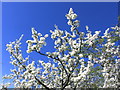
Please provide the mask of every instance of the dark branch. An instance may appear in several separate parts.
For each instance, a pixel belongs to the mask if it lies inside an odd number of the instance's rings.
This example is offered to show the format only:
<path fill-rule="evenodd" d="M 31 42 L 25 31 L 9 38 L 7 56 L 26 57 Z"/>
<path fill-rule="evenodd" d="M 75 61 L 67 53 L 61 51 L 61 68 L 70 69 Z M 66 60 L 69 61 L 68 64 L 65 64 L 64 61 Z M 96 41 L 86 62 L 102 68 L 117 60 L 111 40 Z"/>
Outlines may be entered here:
<path fill-rule="evenodd" d="M 40 54 L 51 58 L 56 60 L 60 62 L 62 66 L 65 71 L 67 76 L 68 76 L 68 73 L 65 67 L 62 62 L 59 58 L 56 58 L 52 56 L 45 54 L 44 54 L 40 52 L 39 52 L 35 51 Z"/>
<path fill-rule="evenodd" d="M 43 86 L 48 90 L 51 90 L 44 84 L 35 76 L 36 81 Z M 22 65 L 25 70 L 26 70 L 26 67 L 23 65 L 22 64 L 18 58 L 12 53 L 10 54 L 12 54 L 14 58 L 17 58 L 15 59 L 19 62 L 18 63 Z"/>

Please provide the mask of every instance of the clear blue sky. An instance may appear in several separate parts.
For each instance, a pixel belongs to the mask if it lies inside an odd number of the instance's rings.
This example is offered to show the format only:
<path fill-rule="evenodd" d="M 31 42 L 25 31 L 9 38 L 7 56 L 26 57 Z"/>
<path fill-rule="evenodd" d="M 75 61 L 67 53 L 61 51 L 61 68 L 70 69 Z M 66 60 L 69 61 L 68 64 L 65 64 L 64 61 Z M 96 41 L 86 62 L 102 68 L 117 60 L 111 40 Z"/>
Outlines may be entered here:
<path fill-rule="evenodd" d="M 12 69 L 12 65 L 10 64 L 9 63 L 10 59 L 9 58 L 10 55 L 9 54 L 6 50 L 6 44 L 17 39 L 22 35 L 20 34 L 24 34 L 24 36 L 22 40 L 22 48 L 24 56 L 25 58 L 27 55 L 31 55 L 31 60 L 45 60 L 47 61 L 45 57 L 35 53 L 26 54 L 26 51 L 25 51 L 27 48 L 26 40 L 31 39 L 31 27 L 33 27 L 39 32 L 43 34 L 43 35 L 47 33 L 50 35 L 49 29 L 50 30 L 54 30 L 54 24 L 57 24 L 60 29 L 69 31 L 70 26 L 67 25 L 67 20 L 65 16 L 68 12 L 69 8 L 73 8 L 74 12 L 78 15 L 78 18 L 76 19 L 80 20 L 80 24 L 81 26 L 79 29 L 79 30 L 84 31 L 85 29 L 85 25 L 88 25 L 92 31 L 99 30 L 103 31 L 109 27 L 114 26 L 117 24 L 118 8 L 118 3 L 108 2 L 101 3 L 99 2 L 95 3 L 91 2 L 87 2 L 83 3 L 84 2 L 71 3 L 63 2 L 59 3 L 51 2 L 52 3 L 45 2 L 47 3 L 41 2 L 34 3 L 32 2 L 25 2 L 17 3 L 13 2 L 9 3 L 5 2 L 1 5 L 3 5 L 2 10 L 2 54 L 2 63 L 3 75 L 7 73 L 9 73 L 9 69 Z M 53 42 L 50 40 L 53 40 L 49 38 L 45 41 L 47 41 L 47 47 L 43 47 L 42 52 L 53 51 Z"/>

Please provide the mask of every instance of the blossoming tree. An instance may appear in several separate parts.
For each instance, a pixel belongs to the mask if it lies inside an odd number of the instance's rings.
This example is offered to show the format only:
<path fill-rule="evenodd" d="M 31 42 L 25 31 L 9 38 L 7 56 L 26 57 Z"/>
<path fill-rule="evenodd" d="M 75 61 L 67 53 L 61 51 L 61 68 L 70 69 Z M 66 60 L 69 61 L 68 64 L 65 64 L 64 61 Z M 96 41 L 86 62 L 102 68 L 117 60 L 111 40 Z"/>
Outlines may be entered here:
<path fill-rule="evenodd" d="M 51 37 L 54 41 L 54 46 L 55 50 L 54 52 L 50 52 L 42 53 L 41 48 L 46 45 L 45 41 L 48 36 L 48 34 L 44 35 L 44 36 L 40 33 L 38 33 L 33 27 L 32 30 L 32 40 L 27 40 L 26 43 L 28 44 L 27 53 L 30 53 L 35 52 L 46 57 L 51 58 L 52 62 L 54 62 L 55 63 L 51 63 L 51 61 L 45 62 L 41 60 L 37 62 L 33 61 L 30 63 L 26 63 L 29 61 L 29 57 L 24 58 L 20 49 L 21 42 L 20 44 L 20 42 L 23 36 L 23 35 L 17 40 L 6 45 L 7 47 L 7 51 L 11 54 L 10 59 L 11 59 L 10 63 L 16 68 L 11 70 L 11 74 L 7 75 L 4 76 L 3 79 L 12 79 L 13 83 L 7 83 L 2 85 L 4 89 L 5 88 L 9 87 L 9 85 L 13 84 L 15 88 L 33 88 L 31 87 L 40 88 L 45 88 L 49 90 L 52 88 L 59 88 L 62 90 L 66 88 L 80 88 L 84 87 L 89 88 L 118 88 L 120 85 L 120 69 L 119 71 L 120 65 L 120 45 L 118 45 L 118 41 L 120 40 L 120 28 L 117 26 L 108 28 L 104 33 L 103 35 L 99 35 L 101 31 L 95 31 L 93 35 L 89 29 L 87 25 L 86 28 L 87 33 L 79 31 L 78 29 L 79 25 L 80 27 L 79 20 L 76 20 L 77 14 L 74 13 L 72 8 L 70 8 L 69 12 L 66 16 L 68 20 L 67 24 L 71 26 L 70 31 L 69 29 L 70 32 L 60 30 L 55 24 L 55 29 L 54 31 L 50 30 L 51 34 Z M 97 65 L 97 67 L 94 66 Z"/>

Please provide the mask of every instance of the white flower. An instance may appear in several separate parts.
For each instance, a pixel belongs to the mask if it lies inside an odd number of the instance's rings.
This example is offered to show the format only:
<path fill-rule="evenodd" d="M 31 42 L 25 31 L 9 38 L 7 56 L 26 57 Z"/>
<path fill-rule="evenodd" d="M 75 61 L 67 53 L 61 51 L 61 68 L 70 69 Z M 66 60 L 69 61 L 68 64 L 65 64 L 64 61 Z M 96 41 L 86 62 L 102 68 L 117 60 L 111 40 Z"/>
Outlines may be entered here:
<path fill-rule="evenodd" d="M 8 75 L 6 75 L 1 78 L 5 79 L 12 79 L 12 76 Z"/>
<path fill-rule="evenodd" d="M 40 37 L 40 40 L 43 41 L 45 40 L 45 37 Z"/>
<path fill-rule="evenodd" d="M 88 58 L 90 60 L 92 60 L 92 55 L 89 55 Z"/>
<path fill-rule="evenodd" d="M 74 26 L 79 27 L 80 25 L 79 21 L 80 22 L 79 20 L 75 20 L 73 23 Z"/>
<path fill-rule="evenodd" d="M 72 14 L 71 17 L 71 19 L 76 19 L 77 15 L 78 14 Z"/>
<path fill-rule="evenodd" d="M 95 31 L 95 34 L 98 34 L 102 31 Z"/>
<path fill-rule="evenodd" d="M 71 35 L 73 39 L 74 38 L 76 37 L 76 35 L 73 31 L 73 35 Z"/>
<path fill-rule="evenodd" d="M 48 34 L 47 34 L 43 37 L 47 38 L 48 36 Z"/>
<path fill-rule="evenodd" d="M 51 34 L 52 32 L 51 38 L 53 39 L 57 37 L 61 37 L 63 35 L 63 31 L 59 30 L 60 29 L 55 29 L 55 31 L 51 31 L 50 29 Z"/>
<path fill-rule="evenodd" d="M 42 64 L 44 62 L 40 60 L 39 59 L 39 63 Z"/>
<path fill-rule="evenodd" d="M 71 9 L 70 7 L 69 14 L 74 14 L 72 7 Z"/>
<path fill-rule="evenodd" d="M 86 30 L 89 30 L 89 28 L 90 27 L 86 26 Z"/>
<path fill-rule="evenodd" d="M 103 37 L 102 35 L 103 38 L 107 36 L 108 35 L 108 31 L 111 29 L 109 27 L 107 30 L 106 29 Z"/>
<path fill-rule="evenodd" d="M 59 44 L 60 42 L 61 44 L 61 41 L 59 37 L 55 42 L 55 45 Z"/>
<path fill-rule="evenodd" d="M 71 53 L 70 51 L 70 55 L 73 56 L 77 53 L 73 50 Z"/>
<path fill-rule="evenodd" d="M 28 53 L 32 52 L 32 50 L 28 49 L 30 50 L 25 51 Z"/>
<path fill-rule="evenodd" d="M 67 19 L 75 19 L 77 16 L 78 15 L 74 13 L 72 8 L 70 8 L 69 13 L 66 15 Z"/>
<path fill-rule="evenodd" d="M 69 59 L 67 57 L 63 57 L 62 60 L 67 61 Z"/>
<path fill-rule="evenodd" d="M 83 54 L 79 54 L 79 57 L 82 58 L 83 56 Z"/>
<path fill-rule="evenodd" d="M 70 25 L 72 25 L 72 21 L 70 19 L 67 24 Z"/>
<path fill-rule="evenodd" d="M 37 32 L 34 28 L 31 29 L 32 31 L 33 36 L 35 34 L 37 34 Z"/>
<path fill-rule="evenodd" d="M 40 33 L 38 33 L 38 36 L 42 36 L 42 34 Z"/>
<path fill-rule="evenodd" d="M 10 86 L 12 84 L 8 82 L 9 83 L 5 83 L 4 87 L 6 88 Z"/>
<path fill-rule="evenodd" d="M 46 46 L 46 42 L 45 41 L 46 37 L 48 37 L 48 35 L 47 33 L 44 37 L 40 37 L 41 36 L 43 35 L 39 33 L 37 33 L 36 29 L 35 31 L 33 27 L 32 29 L 32 36 L 33 40 L 27 40 L 26 43 L 28 43 L 28 50 L 25 52 L 29 53 L 33 51 L 35 51 L 39 52 L 43 46 L 43 45 Z M 40 38 L 40 41 L 38 38 L 39 36 Z"/>
<path fill-rule="evenodd" d="M 22 54 L 19 54 L 18 59 L 21 60 L 23 59 Z"/>
<path fill-rule="evenodd" d="M 72 25 L 71 30 L 72 32 L 77 28 L 73 26 Z"/>

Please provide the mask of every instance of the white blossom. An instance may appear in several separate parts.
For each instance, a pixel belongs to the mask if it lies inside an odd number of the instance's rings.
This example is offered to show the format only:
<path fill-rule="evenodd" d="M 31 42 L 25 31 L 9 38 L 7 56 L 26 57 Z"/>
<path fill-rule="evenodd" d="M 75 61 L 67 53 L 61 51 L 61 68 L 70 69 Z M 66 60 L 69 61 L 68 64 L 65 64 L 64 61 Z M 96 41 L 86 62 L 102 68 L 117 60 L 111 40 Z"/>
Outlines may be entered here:
<path fill-rule="evenodd" d="M 82 58 L 83 56 L 83 54 L 79 54 L 79 57 Z"/>
<path fill-rule="evenodd" d="M 69 13 L 66 15 L 67 19 L 76 19 L 77 15 L 77 14 L 74 13 L 72 8 L 70 8 Z"/>
<path fill-rule="evenodd" d="M 33 28 L 32 29 L 32 40 L 27 40 L 26 42 L 28 45 L 27 49 L 27 53 L 31 53 L 34 51 L 39 54 L 42 55 L 48 58 L 43 58 L 43 60 L 41 59 L 42 57 L 40 56 L 37 64 L 34 59 L 31 62 L 31 56 L 24 58 L 24 56 L 20 48 L 21 43 L 20 42 L 23 36 L 23 35 L 17 40 L 10 43 L 6 45 L 7 49 L 6 50 L 11 54 L 10 59 L 11 59 L 10 63 L 14 66 L 13 69 L 10 69 L 11 74 L 3 76 L 3 79 L 12 80 L 11 83 L 5 83 L 1 86 L 5 88 L 6 88 L 13 84 L 15 88 L 31 88 L 35 85 L 35 88 L 63 88 L 61 89 L 70 88 L 75 88 L 73 87 L 79 88 L 83 87 L 88 88 L 117 88 L 120 84 L 119 80 L 118 79 L 120 71 L 119 69 L 120 65 L 120 45 L 118 45 L 120 28 L 117 26 L 106 29 L 104 35 L 100 34 L 101 31 L 95 31 L 94 34 L 90 31 L 88 26 L 86 26 L 87 33 L 78 30 L 79 25 L 80 21 L 79 20 L 75 20 L 77 16 L 78 15 L 74 13 L 72 8 L 70 8 L 69 12 L 66 16 L 68 20 L 67 24 L 71 26 L 69 30 L 69 32 L 65 30 L 59 30 L 57 25 L 55 25 L 55 29 L 54 31 L 50 30 L 51 34 L 51 37 L 54 41 L 55 46 L 54 47 L 54 51 L 48 52 L 50 51 L 41 51 L 42 49 L 41 48 L 46 45 L 45 41 L 48 36 L 48 34 L 43 35 Z M 97 65 L 99 68 L 96 67 L 96 63 Z M 65 87 L 63 86 L 66 85 Z"/>
<path fill-rule="evenodd" d="M 46 46 L 46 44 L 45 40 L 48 36 L 48 35 L 47 33 L 44 37 L 40 37 L 40 40 L 38 37 L 43 35 L 39 33 L 37 33 L 37 32 L 33 27 L 32 29 L 32 36 L 33 40 L 27 40 L 26 43 L 28 43 L 28 48 L 27 53 L 29 53 L 33 51 L 35 51 L 39 52 L 43 45 Z"/>

